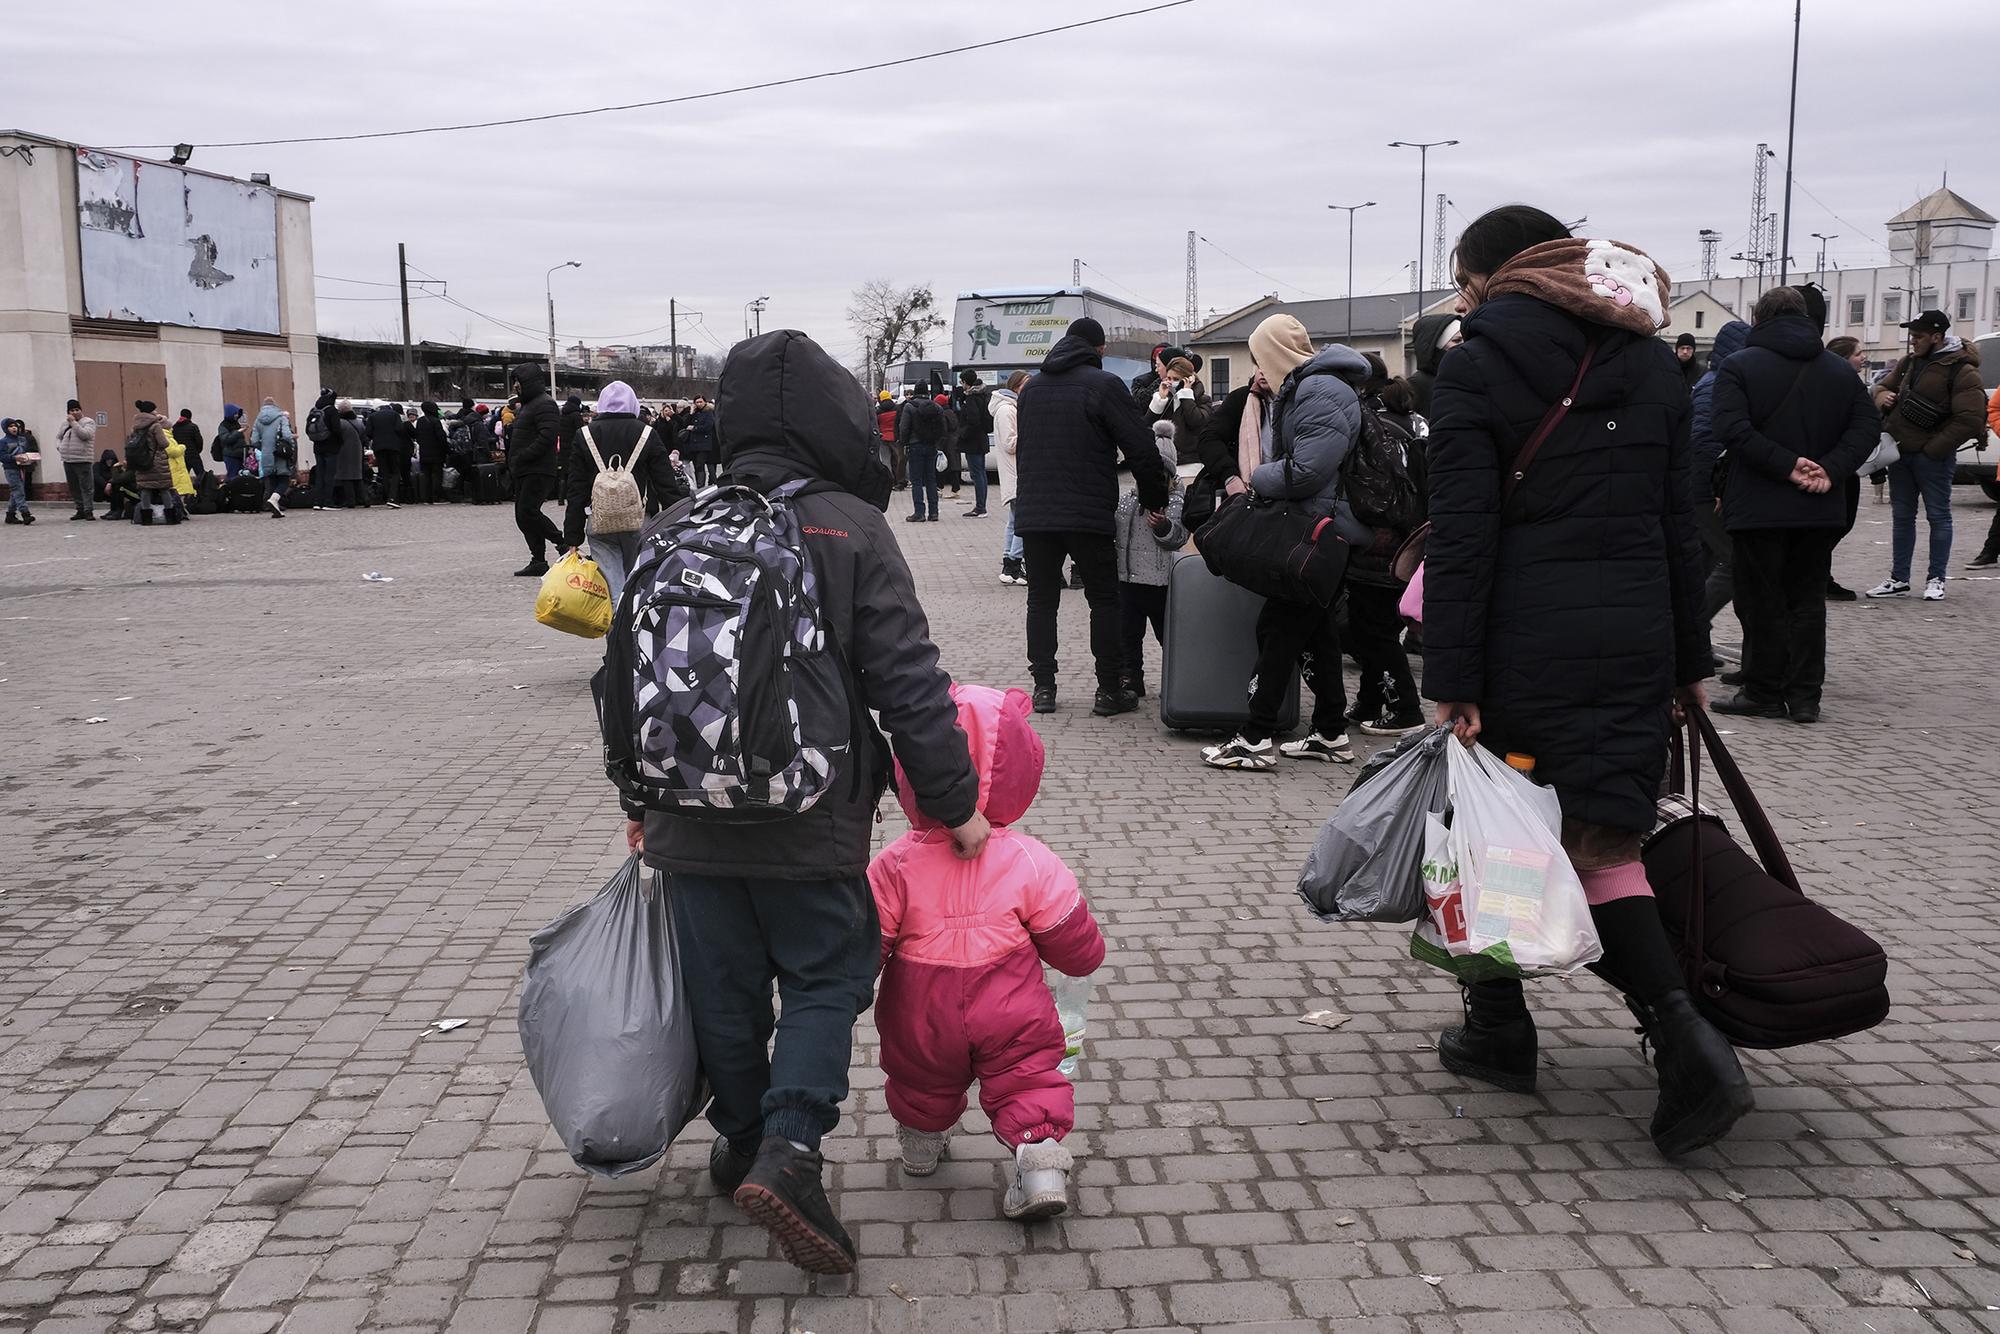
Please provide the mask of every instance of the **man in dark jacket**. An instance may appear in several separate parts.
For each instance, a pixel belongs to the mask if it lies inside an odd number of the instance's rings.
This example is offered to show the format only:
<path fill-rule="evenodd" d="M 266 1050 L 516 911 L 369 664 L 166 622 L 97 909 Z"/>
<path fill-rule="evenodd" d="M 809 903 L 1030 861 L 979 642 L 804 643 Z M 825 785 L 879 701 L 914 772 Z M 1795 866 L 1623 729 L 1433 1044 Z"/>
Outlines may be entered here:
<path fill-rule="evenodd" d="M 1861 383 L 1844 360 L 1825 350 L 1797 289 L 1776 287 L 1757 301 L 1747 346 L 1720 366 L 1714 384 L 1713 431 L 1728 452 L 1729 473 L 1723 496 L 1723 519 L 1734 545 L 1735 596 L 1745 632 L 1744 683 L 1738 696 L 1715 703 L 1717 712 L 1817 722 L 1826 667 L 1825 596 L 1832 552 L 1841 532 L 1844 494 L 1837 488 L 1871 453 L 1882 427 Z"/>
<path fill-rule="evenodd" d="M 1675 349 L 1676 360 L 1684 381 L 1690 391 L 1704 373 L 1697 355 L 1697 342 L 1692 333 L 1683 332 L 1676 338 Z"/>
<path fill-rule="evenodd" d="M 1950 321 L 1941 310 L 1928 310 L 1900 327 L 1909 330 L 1911 349 L 1875 388 L 1874 401 L 1900 453 L 1887 470 L 1893 510 L 1891 576 L 1866 594 L 1873 599 L 1908 595 L 1915 542 L 1917 506 L 1921 497 L 1930 531 L 1924 600 L 1943 600 L 1952 536 L 1951 495 L 1958 447 L 1983 434 L 1985 401 L 1978 350 L 1951 333 Z"/>
<path fill-rule="evenodd" d="M 899 411 L 895 429 L 898 440 L 903 445 L 914 510 L 905 522 L 936 522 L 939 518 L 939 453 L 944 441 L 947 424 L 942 410 L 934 399 L 919 387 L 906 388 L 908 396 Z"/>
<path fill-rule="evenodd" d="M 847 1091 L 853 1024 L 870 1000 L 881 947 L 874 900 L 867 877 L 875 808 L 890 777 L 883 746 L 860 737 L 852 760 L 871 766 L 857 792 L 840 784 L 807 812 L 780 821 L 729 823 L 650 812 L 627 835 L 643 841 L 645 861 L 670 876 L 686 994 L 705 1075 L 714 1090 L 708 1117 L 720 1135 L 710 1156 L 710 1178 L 776 1236 L 791 1262 L 817 1273 L 849 1273 L 856 1251 L 823 1195 L 819 1142 L 834 1126 Z M 875 455 L 872 407 L 853 378 L 805 335 L 786 329 L 738 343 L 723 369 L 715 424 L 727 480 L 766 492 L 801 478 L 814 484 L 793 501 L 833 642 L 841 647 L 861 702 L 878 714 L 918 808 L 948 828 L 961 858 L 976 858 L 990 831 L 978 809 L 979 781 L 911 576 L 883 515 L 889 476 Z M 773 979 L 777 982 L 782 1015 L 773 1023 Z"/>
<path fill-rule="evenodd" d="M 716 414 L 705 397 L 697 395 L 679 427 L 678 447 L 685 461 L 689 462 L 697 487 L 705 487 L 716 481 Z"/>
<path fill-rule="evenodd" d="M 1708 369 L 1695 383 L 1691 393 L 1690 442 L 1694 457 L 1695 518 L 1700 532 L 1707 573 L 1704 594 L 1705 611 L 1708 623 L 1733 599 L 1733 545 L 1722 519 L 1715 486 L 1725 448 L 1713 431 L 1713 395 L 1718 369 L 1746 344 L 1751 325 L 1732 319 L 1717 330 Z"/>
<path fill-rule="evenodd" d="M 561 532 L 541 509 L 557 492 L 557 444 L 560 427 L 560 411 L 548 392 L 542 366 L 525 362 L 512 370 L 513 392 L 519 396 L 519 406 L 505 441 L 508 468 L 513 481 L 516 523 L 531 551 L 530 563 L 513 573 L 522 577 L 538 577 L 548 571 L 547 546 L 561 543 Z"/>
<path fill-rule="evenodd" d="M 1431 389 L 1445 352 L 1461 339 L 1461 319 L 1456 313 L 1440 312 L 1422 316 L 1414 322 L 1412 332 L 1412 353 L 1416 370 L 1407 378 L 1416 401 L 1416 412 L 1428 418 L 1431 414 Z"/>
<path fill-rule="evenodd" d="M 1171 479 L 1140 410 L 1124 382 L 1102 368 L 1105 331 L 1095 319 L 1075 320 L 1019 395 L 1015 530 L 1023 539 L 1028 583 L 1026 633 L 1035 711 L 1046 713 L 1056 709 L 1057 619 L 1066 557 L 1083 577 L 1098 686 L 1092 712 L 1104 717 L 1136 710 L 1138 697 L 1122 685 L 1123 665 L 1119 625 L 1115 537 L 1120 455 L 1132 474 L 1141 506 L 1150 513 L 1165 509 Z"/>
<path fill-rule="evenodd" d="M 994 424 L 991 408 L 991 387 L 980 381 L 977 371 L 965 370 L 960 377 L 960 384 L 954 391 L 954 406 L 960 422 L 959 450 L 970 473 L 974 492 L 974 507 L 962 517 L 981 517 L 987 514 L 989 480 L 987 460 Z"/>
<path fill-rule="evenodd" d="M 397 403 L 386 403 L 373 410 L 369 417 L 368 430 L 386 506 L 391 509 L 399 509 L 401 499 L 407 490 L 414 433 L 406 421 L 402 406 Z"/>
<path fill-rule="evenodd" d="M 415 431 L 418 465 L 423 481 L 422 503 L 439 504 L 444 498 L 443 473 L 451 446 L 449 434 L 436 401 L 426 400 L 420 406 L 420 414 Z"/>

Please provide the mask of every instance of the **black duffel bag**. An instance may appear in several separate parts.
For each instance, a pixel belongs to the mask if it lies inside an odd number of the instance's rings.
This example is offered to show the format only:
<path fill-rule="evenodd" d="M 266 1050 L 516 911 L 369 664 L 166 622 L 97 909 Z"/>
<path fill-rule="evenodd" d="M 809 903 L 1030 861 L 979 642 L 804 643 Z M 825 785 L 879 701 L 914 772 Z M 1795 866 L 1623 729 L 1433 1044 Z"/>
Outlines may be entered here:
<path fill-rule="evenodd" d="M 1329 608 L 1338 596 L 1346 571 L 1350 546 L 1335 533 L 1333 518 L 1309 513 L 1302 502 L 1261 498 L 1252 493 L 1223 497 L 1212 517 L 1192 535 L 1196 547 L 1211 573 L 1270 599 Z M 1293 461 L 1287 456 L 1283 463 L 1289 480 Z"/>
<path fill-rule="evenodd" d="M 1672 793 L 1660 802 L 1662 823 L 1644 842 L 1643 860 L 1661 916 L 1699 1010 L 1737 1047 L 1773 1049 L 1840 1038 L 1875 1026 L 1890 1010 L 1884 951 L 1872 937 L 1805 896 L 1766 814 L 1704 711 L 1690 709 L 1686 741 L 1675 735 Z M 1700 767 L 1704 743 L 1756 854 L 1754 859 L 1732 839 L 1720 818 L 1699 808 Z"/>

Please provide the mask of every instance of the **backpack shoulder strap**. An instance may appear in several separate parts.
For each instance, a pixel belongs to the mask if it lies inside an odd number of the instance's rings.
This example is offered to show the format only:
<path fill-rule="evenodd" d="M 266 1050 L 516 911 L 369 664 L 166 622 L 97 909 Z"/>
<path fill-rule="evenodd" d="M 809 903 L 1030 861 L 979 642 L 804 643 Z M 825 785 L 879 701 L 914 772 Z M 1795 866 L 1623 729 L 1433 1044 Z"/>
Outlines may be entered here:
<path fill-rule="evenodd" d="M 581 429 L 580 434 L 599 472 L 606 471 L 604 461 L 595 443 L 588 425 L 584 425 Z"/>
<path fill-rule="evenodd" d="M 625 461 L 625 467 L 628 472 L 635 472 L 638 459 L 652 436 L 652 428 L 650 424 L 641 423 L 641 431 L 638 441 Z M 588 441 L 588 426 L 584 428 L 586 439 Z"/>

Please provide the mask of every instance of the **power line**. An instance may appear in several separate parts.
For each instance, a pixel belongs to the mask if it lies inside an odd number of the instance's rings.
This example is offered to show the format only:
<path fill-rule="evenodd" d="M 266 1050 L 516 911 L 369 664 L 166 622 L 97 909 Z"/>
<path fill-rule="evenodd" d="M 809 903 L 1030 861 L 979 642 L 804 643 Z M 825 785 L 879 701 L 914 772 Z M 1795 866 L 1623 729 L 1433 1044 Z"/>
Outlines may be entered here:
<path fill-rule="evenodd" d="M 1244 268 L 1282 287 L 1288 287 L 1308 297 L 1316 299 L 1331 299 L 1303 288 L 1296 284 L 1287 282 L 1249 264 L 1218 245 L 1204 235 L 1198 238 L 1216 251 Z"/>
<path fill-rule="evenodd" d="M 1078 260 L 1082 267 L 1088 269 L 1149 307 L 1159 309 L 1163 309 L 1130 287 L 1120 282 L 1100 269 L 1086 261 Z"/>
<path fill-rule="evenodd" d="M 350 134 L 310 136 L 267 140 L 196 143 L 192 147 L 217 149 L 360 141 L 513 126 L 688 103 L 872 72 L 1015 43 L 1168 10 L 1190 4 L 1195 0 L 1165 0 L 1159 3 L 1094 18 L 965 45 L 883 61 L 661 99 L 478 122 Z M 116 145 L 110 151 L 131 151 L 162 148 L 167 145 Z"/>

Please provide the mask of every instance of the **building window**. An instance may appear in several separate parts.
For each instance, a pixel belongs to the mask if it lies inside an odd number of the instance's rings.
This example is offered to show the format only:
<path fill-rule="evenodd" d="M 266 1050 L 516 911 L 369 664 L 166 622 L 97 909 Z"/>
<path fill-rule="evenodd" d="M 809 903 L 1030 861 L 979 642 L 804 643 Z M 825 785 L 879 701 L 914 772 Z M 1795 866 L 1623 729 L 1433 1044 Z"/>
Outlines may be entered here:
<path fill-rule="evenodd" d="M 1694 314 L 1694 327 L 1698 330 L 1704 328 L 1705 316 L 1705 311 L 1697 310 Z"/>
<path fill-rule="evenodd" d="M 1866 297 L 1849 297 L 1848 303 L 1847 320 L 1847 326 L 1860 326 L 1865 324 Z"/>
<path fill-rule="evenodd" d="M 1920 314 L 1924 311 L 1936 309 L 1941 309 L 1939 302 L 1939 295 L 1937 289 L 1921 289 L 1915 313 Z"/>
<path fill-rule="evenodd" d="M 1902 320 L 1902 294 L 1891 294 L 1883 297 L 1882 304 L 1882 319 L 1884 324 L 1891 325 L 1900 324 Z"/>
<path fill-rule="evenodd" d="M 1212 357 L 1207 363 L 1210 378 L 1209 389 L 1211 396 L 1218 399 L 1231 392 L 1231 374 L 1230 359 L 1226 357 Z"/>
<path fill-rule="evenodd" d="M 1956 292 L 1956 310 L 1955 317 L 1958 321 L 1967 322 L 1973 321 L 1976 316 L 1976 291 L 1968 290 Z"/>

